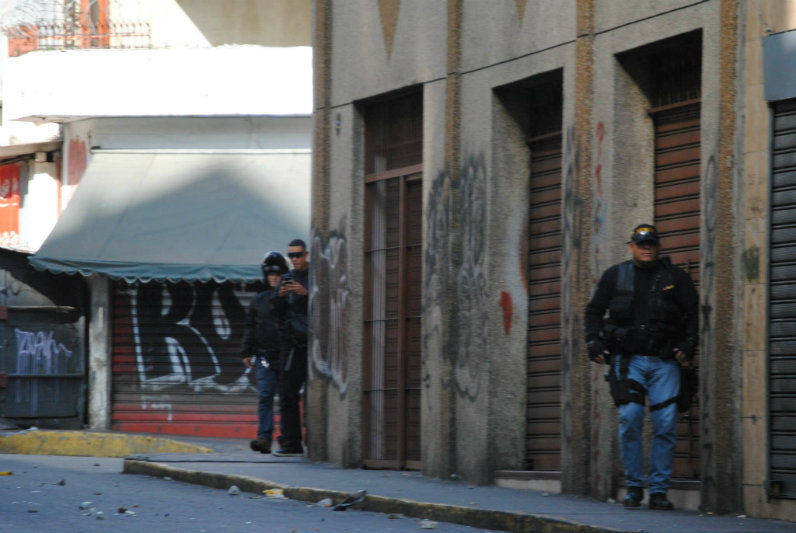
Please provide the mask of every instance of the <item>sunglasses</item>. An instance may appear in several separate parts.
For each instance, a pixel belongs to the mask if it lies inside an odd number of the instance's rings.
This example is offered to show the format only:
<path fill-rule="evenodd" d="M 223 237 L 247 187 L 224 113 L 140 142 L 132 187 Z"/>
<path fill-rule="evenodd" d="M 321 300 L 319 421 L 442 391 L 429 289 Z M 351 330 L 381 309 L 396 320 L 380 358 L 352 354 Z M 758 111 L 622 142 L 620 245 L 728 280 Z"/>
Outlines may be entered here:
<path fill-rule="evenodd" d="M 306 252 L 307 251 L 304 251 L 300 252 L 290 252 L 287 254 L 289 258 L 299 258 L 303 256 Z"/>

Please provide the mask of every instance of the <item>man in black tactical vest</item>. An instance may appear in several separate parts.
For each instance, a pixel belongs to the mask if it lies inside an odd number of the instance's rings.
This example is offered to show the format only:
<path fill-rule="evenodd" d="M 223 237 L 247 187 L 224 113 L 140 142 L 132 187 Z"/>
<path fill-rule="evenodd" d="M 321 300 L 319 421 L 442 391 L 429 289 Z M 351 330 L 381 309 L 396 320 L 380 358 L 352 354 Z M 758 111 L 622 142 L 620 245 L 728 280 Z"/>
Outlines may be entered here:
<path fill-rule="evenodd" d="M 619 410 L 619 430 L 621 453 L 627 484 L 627 495 L 622 503 L 627 507 L 639 507 L 643 498 L 644 475 L 643 470 L 642 433 L 645 397 L 649 397 L 654 434 L 650 452 L 648 483 L 650 509 L 670 510 L 674 507 L 666 498 L 672 466 L 678 420 L 678 409 L 686 410 L 691 398 L 681 394 L 681 365 L 687 365 L 693 356 L 698 340 L 698 296 L 692 280 L 686 272 L 672 265 L 667 256 L 659 256 L 659 238 L 656 228 L 649 224 L 641 224 L 634 229 L 629 244 L 633 259 L 611 267 L 603 273 L 593 297 L 585 309 L 584 326 L 589 357 L 596 363 L 611 365 L 607 375 L 613 399 Z"/>
<path fill-rule="evenodd" d="M 273 431 L 273 400 L 278 384 L 282 357 L 287 348 L 283 321 L 274 314 L 274 303 L 277 297 L 276 288 L 282 277 L 289 269 L 287 261 L 280 253 L 271 251 L 266 254 L 261 264 L 261 268 L 267 289 L 259 293 L 252 299 L 247 313 L 241 349 L 242 363 L 248 368 L 253 369 L 256 379 L 258 395 L 258 423 L 257 438 L 249 443 L 252 450 L 270 454 Z"/>

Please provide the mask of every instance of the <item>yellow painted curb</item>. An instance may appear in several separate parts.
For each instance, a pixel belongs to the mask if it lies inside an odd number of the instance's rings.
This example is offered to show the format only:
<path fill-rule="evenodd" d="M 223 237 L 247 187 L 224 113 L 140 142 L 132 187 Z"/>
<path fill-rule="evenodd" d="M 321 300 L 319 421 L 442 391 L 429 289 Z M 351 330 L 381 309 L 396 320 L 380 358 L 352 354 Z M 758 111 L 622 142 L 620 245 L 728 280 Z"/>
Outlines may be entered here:
<path fill-rule="evenodd" d="M 0 437 L 0 453 L 38 455 L 86 456 L 99 457 L 124 457 L 135 454 L 154 453 L 213 453 L 211 448 L 164 438 L 150 436 L 78 431 L 48 431 L 37 430 L 22 432 Z"/>

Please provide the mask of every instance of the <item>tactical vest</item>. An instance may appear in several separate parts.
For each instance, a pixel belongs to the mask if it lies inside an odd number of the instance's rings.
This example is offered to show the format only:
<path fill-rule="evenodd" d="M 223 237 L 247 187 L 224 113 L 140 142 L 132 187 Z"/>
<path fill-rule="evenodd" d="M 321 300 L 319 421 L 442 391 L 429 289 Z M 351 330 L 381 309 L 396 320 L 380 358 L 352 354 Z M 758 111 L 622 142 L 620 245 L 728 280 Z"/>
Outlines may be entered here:
<path fill-rule="evenodd" d="M 674 357 L 672 352 L 683 331 L 683 315 L 674 299 L 675 279 L 674 269 L 668 257 L 659 258 L 658 264 L 654 268 L 653 277 L 650 287 L 648 311 L 648 323 L 636 328 L 635 321 L 634 298 L 634 284 L 635 270 L 632 260 L 619 265 L 616 285 L 613 296 L 609 303 L 609 315 L 603 326 L 612 353 L 654 355 L 664 358 Z"/>

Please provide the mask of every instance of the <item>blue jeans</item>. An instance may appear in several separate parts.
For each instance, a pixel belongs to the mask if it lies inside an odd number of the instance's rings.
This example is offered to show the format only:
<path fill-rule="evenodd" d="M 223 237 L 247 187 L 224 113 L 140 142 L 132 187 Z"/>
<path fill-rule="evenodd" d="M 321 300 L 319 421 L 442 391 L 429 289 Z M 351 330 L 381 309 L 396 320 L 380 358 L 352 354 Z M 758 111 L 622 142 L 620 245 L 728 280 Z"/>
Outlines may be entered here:
<path fill-rule="evenodd" d="M 650 452 L 648 483 L 650 493 L 667 493 L 672 467 L 678 421 L 677 403 L 673 403 L 663 408 L 650 413 L 654 429 L 654 435 Z M 679 363 L 673 359 L 664 360 L 658 357 L 632 355 L 629 360 L 627 378 L 636 381 L 647 391 L 648 404 L 652 405 L 663 402 L 678 395 L 680 386 L 680 376 Z M 619 433 L 622 459 L 628 487 L 642 487 L 644 482 L 642 445 L 643 437 L 642 431 L 645 407 L 640 404 L 631 402 L 619 407 Z M 613 369 L 619 377 L 619 362 L 618 357 Z"/>
<path fill-rule="evenodd" d="M 278 380 L 278 373 L 272 366 L 265 368 L 261 362 L 265 360 L 261 357 L 258 357 L 253 361 L 259 399 L 258 404 L 258 428 L 257 437 L 264 440 L 270 444 L 272 440 L 273 426 L 273 402 Z"/>

